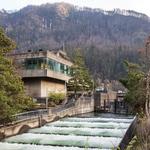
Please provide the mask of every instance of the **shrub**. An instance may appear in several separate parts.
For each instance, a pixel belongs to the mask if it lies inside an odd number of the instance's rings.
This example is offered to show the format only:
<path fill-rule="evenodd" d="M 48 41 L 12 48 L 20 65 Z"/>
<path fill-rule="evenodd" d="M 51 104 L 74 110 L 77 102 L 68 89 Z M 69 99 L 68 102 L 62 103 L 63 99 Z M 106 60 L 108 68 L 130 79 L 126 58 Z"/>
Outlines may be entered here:
<path fill-rule="evenodd" d="M 60 104 L 65 98 L 65 94 L 63 93 L 49 93 L 49 100 L 52 101 L 56 104 Z"/>

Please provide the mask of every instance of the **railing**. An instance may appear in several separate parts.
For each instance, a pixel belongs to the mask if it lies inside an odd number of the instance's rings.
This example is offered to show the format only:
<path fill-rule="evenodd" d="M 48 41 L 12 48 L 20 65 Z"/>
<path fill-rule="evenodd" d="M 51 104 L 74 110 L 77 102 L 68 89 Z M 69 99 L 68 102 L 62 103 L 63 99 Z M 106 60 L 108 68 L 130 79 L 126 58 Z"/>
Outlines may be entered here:
<path fill-rule="evenodd" d="M 15 115 L 14 114 L 15 120 L 15 121 L 19 121 L 26 120 L 38 117 L 42 115 L 48 115 L 48 109 L 44 109 L 42 110 L 41 108 L 40 110 L 32 111 L 30 111 L 22 113 Z"/>
<path fill-rule="evenodd" d="M 70 108 L 75 107 L 77 101 L 82 101 L 83 99 L 84 103 L 87 103 L 93 98 L 89 97 L 81 97 L 77 100 L 76 100 L 73 98 L 68 101 L 68 103 L 61 105 L 58 107 L 53 108 L 49 109 L 41 109 L 34 111 L 30 111 L 22 113 L 20 113 L 16 115 L 12 116 L 14 117 L 14 121 L 7 124 L 7 125 L 11 125 L 11 124 L 23 121 L 28 120 L 35 118 L 38 118 L 44 115 L 49 115 L 49 113 L 54 114 L 58 113 L 59 112 L 64 111 Z M 3 125 L 0 125 L 0 127 L 3 127 Z"/>
<path fill-rule="evenodd" d="M 20 113 L 16 115 L 13 116 L 14 120 L 13 122 L 7 124 L 7 125 L 11 125 L 11 124 L 27 120 L 29 120 L 34 118 L 38 118 L 44 115 L 48 115 L 49 113 L 49 109 L 41 109 L 34 111 L 30 111 L 22 113 Z M 75 106 L 75 101 L 70 102 L 68 103 L 55 108 L 50 109 L 50 110 L 52 114 L 55 113 L 62 111 Z M 0 127 L 3 127 L 3 125 L 0 125 Z"/>
<path fill-rule="evenodd" d="M 75 100 L 73 98 L 70 102 L 55 108 L 51 109 L 51 113 L 56 113 L 64 110 L 75 106 Z"/>
<path fill-rule="evenodd" d="M 86 96 L 82 97 L 81 95 L 80 100 L 88 101 L 87 102 L 92 100 L 94 98 L 91 96 Z"/>
<path fill-rule="evenodd" d="M 0 127 L 12 125 L 12 124 L 27 120 L 29 120 L 34 118 L 38 118 L 44 115 L 48 115 L 49 111 L 48 109 L 41 109 L 34 111 L 30 111 L 22 113 L 17 114 L 12 116 L 12 119 L 13 121 L 6 123 L 2 124 L 4 123 L 0 123 Z M 4 122 L 2 121 L 0 121 L 0 122 Z"/>

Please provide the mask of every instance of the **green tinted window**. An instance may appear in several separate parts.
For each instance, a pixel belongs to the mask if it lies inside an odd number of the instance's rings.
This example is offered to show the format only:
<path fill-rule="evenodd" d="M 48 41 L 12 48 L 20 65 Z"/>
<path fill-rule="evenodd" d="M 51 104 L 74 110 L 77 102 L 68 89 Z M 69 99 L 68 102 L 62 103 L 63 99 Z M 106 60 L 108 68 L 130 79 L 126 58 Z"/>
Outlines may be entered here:
<path fill-rule="evenodd" d="M 26 69 L 48 69 L 58 72 L 68 75 L 72 74 L 71 73 L 70 67 L 61 63 L 57 62 L 54 60 L 47 58 L 29 58 L 25 59 L 24 65 Z"/>

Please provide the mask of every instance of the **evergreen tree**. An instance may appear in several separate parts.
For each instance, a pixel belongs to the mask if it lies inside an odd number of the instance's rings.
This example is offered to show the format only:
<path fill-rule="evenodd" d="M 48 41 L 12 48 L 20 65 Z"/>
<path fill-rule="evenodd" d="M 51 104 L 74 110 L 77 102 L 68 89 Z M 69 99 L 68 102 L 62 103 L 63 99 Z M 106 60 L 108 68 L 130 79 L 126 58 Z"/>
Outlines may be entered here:
<path fill-rule="evenodd" d="M 125 97 L 125 101 L 131 106 L 133 112 L 140 113 L 145 113 L 145 104 L 146 88 L 144 73 L 141 70 L 139 66 L 136 64 L 130 63 L 127 61 L 125 61 L 125 65 L 127 69 L 127 77 L 120 80 L 123 85 L 128 89 L 128 91 Z"/>
<path fill-rule="evenodd" d="M 7 53 L 8 53 L 15 48 L 15 43 L 4 34 L 4 32 L 0 27 L 0 123 L 3 124 L 12 120 L 13 118 L 12 116 L 16 114 L 17 113 L 29 108 L 32 104 L 32 102 L 30 98 L 26 96 L 25 97 L 23 82 L 22 82 L 20 77 L 18 76 L 13 64 L 12 60 L 8 57 L 7 58 Z"/>
<path fill-rule="evenodd" d="M 69 81 L 68 85 L 67 85 L 69 90 L 74 91 L 74 92 L 76 96 L 77 91 L 86 91 L 91 90 L 93 85 L 92 80 L 90 76 L 87 68 L 86 67 L 82 56 L 81 53 L 80 49 L 76 49 L 74 59 L 73 61 L 74 65 L 72 67 L 72 77 Z"/>

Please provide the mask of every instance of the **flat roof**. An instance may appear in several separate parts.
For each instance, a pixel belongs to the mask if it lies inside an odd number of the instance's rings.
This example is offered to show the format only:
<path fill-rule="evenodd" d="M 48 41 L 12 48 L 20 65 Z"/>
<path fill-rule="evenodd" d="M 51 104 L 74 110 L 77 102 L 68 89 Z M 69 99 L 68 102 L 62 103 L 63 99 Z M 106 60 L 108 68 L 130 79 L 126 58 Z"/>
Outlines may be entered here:
<path fill-rule="evenodd" d="M 8 54 L 8 56 L 13 57 L 15 58 L 13 59 L 19 59 L 32 58 L 36 58 L 43 57 L 50 58 L 59 62 L 62 63 L 66 64 L 70 66 L 73 64 L 70 59 L 65 52 L 61 50 L 57 51 L 49 50 L 44 50 L 38 49 L 40 50 L 36 50 L 20 51 L 13 51 L 13 52 Z"/>

